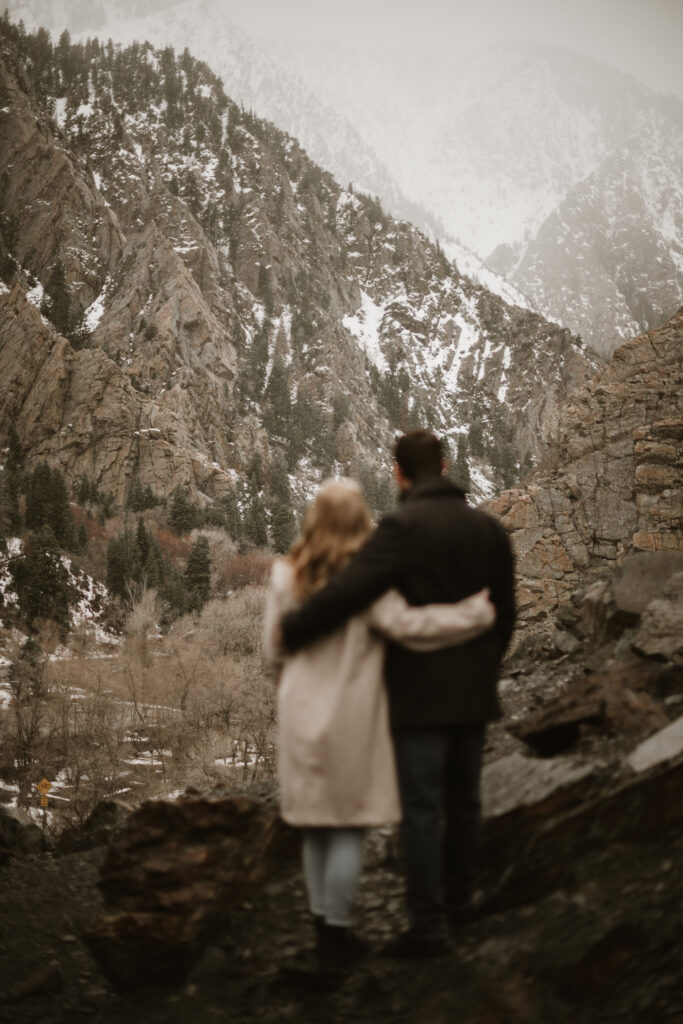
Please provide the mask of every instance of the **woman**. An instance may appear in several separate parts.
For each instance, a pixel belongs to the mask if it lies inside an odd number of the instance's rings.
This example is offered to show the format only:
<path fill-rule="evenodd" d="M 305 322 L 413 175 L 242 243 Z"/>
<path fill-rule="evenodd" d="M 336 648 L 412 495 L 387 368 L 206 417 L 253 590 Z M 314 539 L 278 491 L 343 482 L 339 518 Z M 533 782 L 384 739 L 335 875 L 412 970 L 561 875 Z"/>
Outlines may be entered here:
<path fill-rule="evenodd" d="M 397 591 L 390 591 L 344 626 L 291 656 L 283 657 L 278 647 L 280 617 L 322 586 L 353 557 L 373 529 L 369 512 L 358 486 L 348 479 L 324 483 L 306 513 L 302 535 L 286 557 L 273 566 L 264 622 L 264 646 L 267 658 L 281 666 L 279 694 L 279 769 L 281 813 L 286 822 L 304 829 L 303 864 L 311 911 L 314 917 L 321 970 L 340 970 L 357 956 L 363 947 L 350 931 L 352 909 L 361 869 L 365 828 L 400 821 L 400 809 L 389 724 L 387 696 L 382 681 L 385 637 L 416 650 L 432 650 L 465 642 L 492 627 L 496 613 L 485 591 L 458 603 L 410 607 Z"/>

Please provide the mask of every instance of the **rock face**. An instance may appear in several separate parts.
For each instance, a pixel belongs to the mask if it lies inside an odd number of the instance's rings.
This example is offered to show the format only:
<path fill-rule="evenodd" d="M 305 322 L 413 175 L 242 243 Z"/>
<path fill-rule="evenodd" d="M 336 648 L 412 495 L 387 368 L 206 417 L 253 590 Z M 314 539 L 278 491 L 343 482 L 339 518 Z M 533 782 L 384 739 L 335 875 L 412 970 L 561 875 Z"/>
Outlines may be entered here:
<path fill-rule="evenodd" d="M 120 497 L 127 493 L 134 478 L 157 493 L 170 493 L 176 485 L 205 488 L 209 480 L 219 493 L 229 485 L 230 476 L 209 465 L 195 442 L 200 426 L 187 408 L 185 417 L 139 394 L 130 382 L 130 377 L 99 349 L 75 351 L 65 339 L 57 335 L 25 297 L 18 284 L 11 292 L 0 295 L 0 373 L 6 410 L 17 410 L 16 427 L 21 437 L 28 440 L 32 459 L 58 465 L 73 482 L 83 475 L 100 480 L 103 487 Z"/>
<path fill-rule="evenodd" d="M 523 488 L 507 491 L 486 505 L 511 532 L 518 560 L 520 609 L 523 621 L 540 621 L 586 581 L 610 571 L 635 552 L 680 551 L 683 547 L 681 524 L 683 493 L 681 452 L 683 389 L 683 309 L 661 327 L 619 347 L 608 366 L 555 410 L 541 467 Z"/>

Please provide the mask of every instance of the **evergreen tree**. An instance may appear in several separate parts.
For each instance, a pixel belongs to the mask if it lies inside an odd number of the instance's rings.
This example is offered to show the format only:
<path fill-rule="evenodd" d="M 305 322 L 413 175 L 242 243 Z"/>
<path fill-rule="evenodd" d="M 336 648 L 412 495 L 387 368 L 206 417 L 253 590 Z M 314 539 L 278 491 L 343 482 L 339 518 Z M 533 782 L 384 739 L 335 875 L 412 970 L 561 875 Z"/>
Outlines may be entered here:
<path fill-rule="evenodd" d="M 7 438 L 7 453 L 5 461 L 5 468 L 7 472 L 18 475 L 23 471 L 24 467 L 25 456 L 14 424 L 12 423 L 9 428 Z"/>
<path fill-rule="evenodd" d="M 467 440 L 465 435 L 459 435 L 457 445 L 457 452 L 455 462 L 452 468 L 451 474 L 455 481 L 465 492 L 469 492 L 471 488 L 471 478 L 468 458 L 467 455 Z"/>
<path fill-rule="evenodd" d="M 210 599 L 211 567 L 209 552 L 209 542 L 206 536 L 200 535 L 195 541 L 190 552 L 185 573 L 185 577 L 188 611 L 198 611 Z"/>
<path fill-rule="evenodd" d="M 142 566 L 146 565 L 150 550 L 150 540 L 143 520 L 140 516 L 137 523 L 136 540 L 139 564 Z"/>
<path fill-rule="evenodd" d="M 270 506 L 270 516 L 272 544 L 276 552 L 283 554 L 290 549 L 296 533 L 296 522 L 290 506 L 273 500 Z"/>
<path fill-rule="evenodd" d="M 281 455 L 275 455 L 272 461 L 270 473 L 269 488 L 270 495 L 269 508 L 272 543 L 277 553 L 284 553 L 289 550 L 295 535 L 296 525 L 292 509 L 292 495 L 285 460 Z"/>
<path fill-rule="evenodd" d="M 74 540 L 74 524 L 65 481 L 59 470 L 51 468 L 41 462 L 28 478 L 26 486 L 26 527 L 31 530 L 35 530 L 46 524 L 50 526 L 58 542 L 64 547 L 72 547 Z"/>
<path fill-rule="evenodd" d="M 64 633 L 69 625 L 70 608 L 76 596 L 67 567 L 63 563 L 54 533 L 49 526 L 43 526 L 28 538 L 23 553 L 12 558 L 9 565 L 22 617 L 29 628 L 33 628 L 37 619 L 48 619 L 56 621 Z"/>
<path fill-rule="evenodd" d="M 480 458 L 484 456 L 484 449 L 483 426 L 480 418 L 475 418 L 471 421 L 468 433 L 469 446 L 469 450 L 472 456 Z"/>
<path fill-rule="evenodd" d="M 168 516 L 169 527 L 178 535 L 185 535 L 199 525 L 201 517 L 199 511 L 190 501 L 185 490 L 180 485 L 174 490 Z"/>
<path fill-rule="evenodd" d="M 60 334 L 68 337 L 71 325 L 69 296 L 66 283 L 64 268 L 62 262 L 58 258 L 52 269 L 45 288 L 45 297 L 41 306 L 41 310 L 50 320 Z"/>
<path fill-rule="evenodd" d="M 163 608 L 162 625 L 167 625 L 174 619 L 183 615 L 186 610 L 186 587 L 184 577 L 175 566 L 167 562 L 164 567 L 163 579 L 160 584 L 159 593 Z"/>
<path fill-rule="evenodd" d="M 149 484 L 143 488 L 137 476 L 132 482 L 130 491 L 126 502 L 127 506 L 131 511 L 140 512 L 159 505 L 159 500 L 153 492 Z"/>
<path fill-rule="evenodd" d="M 242 536 L 242 523 L 235 491 L 232 489 L 227 491 L 221 502 L 224 513 L 224 520 L 225 528 L 229 534 L 234 540 L 239 541 Z"/>
<path fill-rule="evenodd" d="M 0 534 L 6 537 L 18 535 L 21 531 L 21 517 L 19 508 L 17 479 L 16 475 L 6 470 L 0 473 Z"/>
<path fill-rule="evenodd" d="M 134 583 L 139 583 L 142 576 L 140 560 L 136 540 L 128 531 L 116 537 L 111 538 L 107 547 L 106 564 L 106 585 L 111 594 L 118 597 L 124 602 L 128 602 L 130 598 L 130 591 Z"/>
<path fill-rule="evenodd" d="M 247 363 L 247 378 L 250 391 L 253 396 L 261 396 L 263 389 L 269 353 L 269 320 L 264 319 L 263 323 L 256 332 L 252 340 Z"/>
<path fill-rule="evenodd" d="M 265 547 L 268 541 L 267 532 L 267 523 L 264 505 L 259 492 L 259 488 L 256 478 L 253 474 L 249 481 L 246 512 L 244 517 L 243 530 L 243 539 L 252 547 Z"/>
<path fill-rule="evenodd" d="M 287 370 L 281 357 L 277 356 L 274 360 L 271 372 L 265 392 L 265 400 L 266 404 L 263 420 L 264 426 L 270 436 L 286 437 L 291 417 L 292 410 Z"/>
<path fill-rule="evenodd" d="M 270 268 L 264 264 L 260 264 L 257 286 L 257 294 L 262 299 L 267 317 L 272 317 L 274 309 L 274 305 L 272 289 Z"/>

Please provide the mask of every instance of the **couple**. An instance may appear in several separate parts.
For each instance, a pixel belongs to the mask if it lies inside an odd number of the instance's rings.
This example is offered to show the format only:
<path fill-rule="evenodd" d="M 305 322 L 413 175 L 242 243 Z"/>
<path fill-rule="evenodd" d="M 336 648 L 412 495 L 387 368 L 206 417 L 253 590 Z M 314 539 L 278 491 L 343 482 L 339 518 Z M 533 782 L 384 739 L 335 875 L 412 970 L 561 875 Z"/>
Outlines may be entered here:
<path fill-rule="evenodd" d="M 406 868 L 409 929 L 384 951 L 398 957 L 437 956 L 446 951 L 447 923 L 464 919 L 470 910 L 476 870 L 480 810 L 479 785 L 486 722 L 498 716 L 496 673 L 512 632 L 514 616 L 513 563 L 507 534 L 490 516 L 466 504 L 464 493 L 445 477 L 441 443 L 429 430 L 415 430 L 398 439 L 393 457 L 401 505 L 372 531 L 368 510 L 357 486 L 348 480 L 325 483 L 306 513 L 301 540 L 273 567 L 264 627 L 267 654 L 282 665 L 279 693 L 279 761 L 282 817 L 304 830 L 303 865 L 322 971 L 343 971 L 363 950 L 350 928 L 352 906 L 361 869 L 365 828 L 400 821 Z"/>

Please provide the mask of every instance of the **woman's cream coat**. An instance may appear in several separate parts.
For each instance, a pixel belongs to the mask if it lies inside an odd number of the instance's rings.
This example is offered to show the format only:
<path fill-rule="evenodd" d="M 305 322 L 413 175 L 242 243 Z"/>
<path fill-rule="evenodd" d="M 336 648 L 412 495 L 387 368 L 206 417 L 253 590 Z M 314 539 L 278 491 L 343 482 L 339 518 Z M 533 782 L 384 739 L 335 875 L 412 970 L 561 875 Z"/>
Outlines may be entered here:
<path fill-rule="evenodd" d="M 351 618 L 342 628 L 283 660 L 277 647 L 280 618 L 296 605 L 292 567 L 283 559 L 273 566 L 264 622 L 264 650 L 270 661 L 281 666 L 279 693 L 279 773 L 282 818 L 295 826 L 369 826 L 400 821 L 400 809 L 383 676 L 384 636 L 416 650 L 432 650 L 465 642 L 492 627 L 496 614 L 484 591 L 458 603 L 410 607 L 396 590 L 385 594 L 361 615 Z"/>

